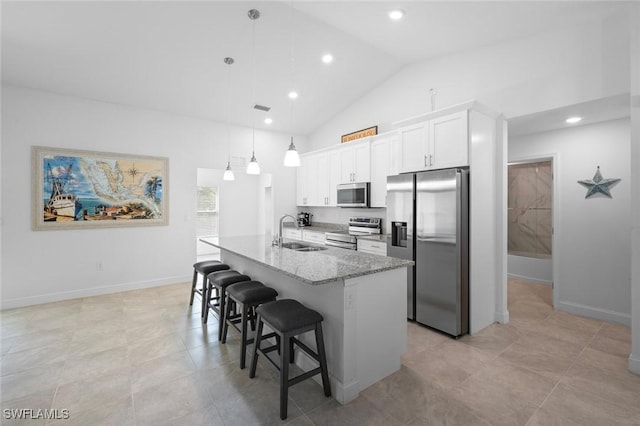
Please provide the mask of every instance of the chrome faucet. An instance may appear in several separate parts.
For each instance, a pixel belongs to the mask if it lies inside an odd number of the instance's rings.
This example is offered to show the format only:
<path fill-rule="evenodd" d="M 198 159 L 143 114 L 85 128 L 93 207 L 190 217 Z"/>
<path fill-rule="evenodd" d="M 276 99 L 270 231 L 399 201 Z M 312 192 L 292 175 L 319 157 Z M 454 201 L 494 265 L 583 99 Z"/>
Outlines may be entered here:
<path fill-rule="evenodd" d="M 278 247 L 282 247 L 283 237 L 282 238 L 283 230 L 283 224 L 284 220 L 288 217 L 292 219 L 297 229 L 298 223 L 296 219 L 293 216 L 286 214 L 280 218 L 279 223 L 279 233 L 276 239 L 276 241 L 274 241 L 273 245 L 277 245 Z"/>

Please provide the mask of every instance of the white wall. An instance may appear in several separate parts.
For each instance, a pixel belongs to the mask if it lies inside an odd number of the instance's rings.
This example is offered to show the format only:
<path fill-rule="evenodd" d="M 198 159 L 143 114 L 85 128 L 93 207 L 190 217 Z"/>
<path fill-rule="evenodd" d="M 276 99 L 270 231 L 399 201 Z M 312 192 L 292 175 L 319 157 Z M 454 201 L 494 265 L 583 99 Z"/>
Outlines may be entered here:
<path fill-rule="evenodd" d="M 391 130 L 391 123 L 430 111 L 429 88 L 437 89 L 436 110 L 474 98 L 509 118 L 623 93 L 629 92 L 629 21 L 627 16 L 611 16 L 579 26 L 465 52 L 415 64 L 395 75 L 318 129 L 310 137 L 310 151 L 340 143 L 340 135 L 373 125 L 379 125 L 379 133 Z"/>
<path fill-rule="evenodd" d="M 556 162 L 554 206 L 558 214 L 558 222 L 554 224 L 557 245 L 553 248 L 554 262 L 557 266 L 555 281 L 557 288 L 556 308 L 579 314 L 630 325 L 631 306 L 630 281 L 630 227 L 631 221 L 630 204 L 631 168 L 629 156 L 630 146 L 630 122 L 625 119 L 561 130 L 511 138 L 509 142 L 509 161 L 517 161 L 527 158 L 547 158 L 553 155 Z M 578 184 L 578 180 L 593 179 L 598 165 L 604 178 L 622 178 L 620 182 L 611 189 L 612 199 L 597 195 L 585 200 L 586 188 Z"/>
<path fill-rule="evenodd" d="M 2 248 L 2 304 L 4 308 L 164 284 L 189 280 L 196 255 L 195 234 L 197 168 L 225 169 L 227 154 L 225 126 L 220 123 L 25 89 L 2 86 Z M 30 222 L 31 170 L 30 150 L 32 145 L 163 156 L 169 157 L 169 225 L 164 227 L 116 228 L 89 230 L 32 231 Z M 264 172 L 273 174 L 274 215 L 295 211 L 295 170 L 282 167 L 283 156 L 288 146 L 289 135 L 256 131 L 256 155 Z M 251 156 L 251 129 L 232 127 L 232 156 Z M 244 205 L 240 200 L 229 203 L 232 209 L 242 209 Z M 307 144 L 305 138 L 297 137 L 296 142 L 302 149 Z M 97 271 L 96 264 L 102 261 L 103 271 Z"/>
<path fill-rule="evenodd" d="M 508 255 L 508 274 L 510 277 L 532 281 L 535 281 L 543 284 L 552 285 L 553 277 L 553 266 L 551 258 L 537 258 L 513 255 Z"/>

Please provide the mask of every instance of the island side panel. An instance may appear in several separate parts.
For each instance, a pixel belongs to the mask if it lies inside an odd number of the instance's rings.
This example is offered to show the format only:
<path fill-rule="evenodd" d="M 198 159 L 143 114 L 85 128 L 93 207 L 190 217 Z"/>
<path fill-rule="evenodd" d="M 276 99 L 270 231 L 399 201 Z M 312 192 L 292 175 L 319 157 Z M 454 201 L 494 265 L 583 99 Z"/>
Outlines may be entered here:
<path fill-rule="evenodd" d="M 357 381 L 361 391 L 380 380 L 399 370 L 401 366 L 401 356 L 406 352 L 407 340 L 406 267 L 346 280 L 345 285 L 347 291 L 346 303 L 347 313 L 351 308 L 356 313 L 356 351 Z M 349 293 L 351 289 L 355 289 L 355 296 Z"/>
<path fill-rule="evenodd" d="M 345 353 L 356 353 L 345 348 L 345 328 L 355 327 L 355 324 L 345 323 L 344 312 L 344 280 L 318 285 L 311 285 L 297 280 L 249 259 L 226 250 L 221 249 L 221 260 L 228 264 L 234 269 L 277 290 L 279 294 L 278 299 L 292 298 L 317 311 L 323 315 L 323 330 L 325 347 L 333 397 L 341 403 L 346 403 L 358 396 L 359 388 L 354 381 L 357 376 L 355 371 L 345 372 Z M 306 344 L 315 349 L 315 344 L 312 333 L 308 333 L 300 338 Z M 304 368 L 308 368 L 310 364 L 304 356 L 296 356 L 296 362 Z"/>

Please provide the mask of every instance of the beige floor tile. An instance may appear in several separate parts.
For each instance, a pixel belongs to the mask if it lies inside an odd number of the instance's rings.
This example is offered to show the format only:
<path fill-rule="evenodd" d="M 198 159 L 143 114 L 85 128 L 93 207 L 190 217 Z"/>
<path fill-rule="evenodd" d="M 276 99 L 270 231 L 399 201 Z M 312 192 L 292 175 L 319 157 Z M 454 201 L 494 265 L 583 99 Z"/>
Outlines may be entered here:
<path fill-rule="evenodd" d="M 614 355 L 588 347 L 582 351 L 576 360 L 577 363 L 586 367 L 593 367 L 622 374 L 628 374 L 628 356 L 622 356 Z"/>
<path fill-rule="evenodd" d="M 71 338 L 73 334 L 73 330 L 59 329 L 54 330 L 38 331 L 18 335 L 4 339 L 2 344 L 10 347 L 9 353 L 13 353 L 45 346 L 70 342 Z"/>
<path fill-rule="evenodd" d="M 215 406 L 216 405 L 211 405 L 203 409 L 197 410 L 185 416 L 170 420 L 168 424 L 172 426 L 182 426 L 186 425 L 193 426 L 222 426 L 224 423 Z"/>
<path fill-rule="evenodd" d="M 598 334 L 589 342 L 588 347 L 594 349 L 614 355 L 628 357 L 631 352 L 631 342 L 629 341 L 622 340 L 608 337 L 604 335 Z"/>
<path fill-rule="evenodd" d="M 601 329 L 598 334 L 606 337 L 627 342 L 631 342 L 631 331 L 630 327 L 618 324 L 608 323 L 604 323 Z"/>
<path fill-rule="evenodd" d="M 112 335 L 123 335 L 125 331 L 125 323 L 123 319 L 110 319 L 106 320 L 102 319 L 90 319 L 82 322 L 74 331 L 72 341 L 85 341 L 96 336 L 106 337 Z"/>
<path fill-rule="evenodd" d="M 71 355 L 67 357 L 65 365 L 59 381 L 61 385 L 92 378 L 98 379 L 103 376 L 114 372 L 127 370 L 129 366 L 128 351 L 126 346 L 123 346 L 98 352 L 92 352 L 80 355 Z"/>
<path fill-rule="evenodd" d="M 141 336 L 139 341 L 132 340 L 128 347 L 129 351 L 129 359 L 132 366 L 156 358 L 187 350 L 178 334 L 174 333 L 150 339 L 146 339 L 145 336 Z"/>
<path fill-rule="evenodd" d="M 137 325 L 126 328 L 124 332 L 126 339 L 129 344 L 136 344 L 144 340 L 149 340 L 170 334 L 174 334 L 171 325 L 168 321 L 162 319 L 158 321 L 153 321 L 141 322 Z"/>
<path fill-rule="evenodd" d="M 196 371 L 196 367 L 191 358 L 186 350 L 154 359 L 149 361 L 137 364 L 131 370 L 131 380 L 132 392 L 139 392 L 146 388 L 175 380 L 190 375 Z"/>
<path fill-rule="evenodd" d="M 393 419 L 385 415 L 384 407 L 378 407 L 365 398 L 358 398 L 345 405 L 341 405 L 337 401 L 333 400 L 307 413 L 306 416 L 317 426 L 387 426 L 396 424 Z"/>
<path fill-rule="evenodd" d="M 86 335 L 74 334 L 74 337 L 69 344 L 67 352 L 69 356 L 76 357 L 80 357 L 118 348 L 126 347 L 127 343 L 126 336 L 122 333 L 101 334 L 92 334 Z"/>
<path fill-rule="evenodd" d="M 603 325 L 603 321 L 570 314 L 562 311 L 554 311 L 550 316 L 546 318 L 545 323 L 552 326 L 566 328 L 592 334 L 596 334 L 600 330 Z"/>
<path fill-rule="evenodd" d="M 525 424 L 528 419 L 544 400 L 554 387 L 556 381 L 534 371 L 512 365 L 500 359 L 496 359 L 451 392 L 455 397 L 469 407 L 480 417 L 493 424 Z"/>
<path fill-rule="evenodd" d="M 508 305 L 510 319 L 524 318 L 542 321 L 549 317 L 553 312 L 553 308 L 549 305 L 543 302 L 517 301 Z"/>
<path fill-rule="evenodd" d="M 522 332 L 510 324 L 493 324 L 473 335 L 466 335 L 461 337 L 459 341 L 489 354 L 496 356 L 503 351 L 520 338 Z"/>
<path fill-rule="evenodd" d="M 236 367 L 240 356 L 240 345 L 228 343 L 223 345 L 218 343 L 216 337 L 215 341 L 207 345 L 193 347 L 189 347 L 188 351 L 194 363 L 198 369 L 207 369 L 214 368 L 228 364 L 232 364 Z"/>
<path fill-rule="evenodd" d="M 69 419 L 58 420 L 47 424 L 58 426 L 84 426 L 88 425 L 95 426 L 135 426 L 135 419 L 131 395 L 125 395 L 122 399 L 107 402 L 107 403 L 94 405 L 96 406 L 88 410 L 69 412 Z"/>
<path fill-rule="evenodd" d="M 57 389 L 53 404 L 53 408 L 62 409 L 67 409 L 72 413 L 92 410 L 99 406 L 111 404 L 121 400 L 125 397 L 131 394 L 131 389 L 128 369 L 120 369 L 122 370 L 113 371 L 98 377 L 93 377 L 70 383 L 60 385 Z"/>
<path fill-rule="evenodd" d="M 1 375 L 12 374 L 30 369 L 36 367 L 58 363 L 66 360 L 67 344 L 63 343 L 55 343 L 53 344 L 23 351 L 10 353 L 4 356 L 0 361 L 0 371 Z"/>
<path fill-rule="evenodd" d="M 7 401 L 1 403 L 2 415 L 2 425 L 45 425 L 46 419 L 38 415 L 38 410 L 50 410 L 55 392 L 55 387 L 47 392 L 43 392 L 27 395 L 23 397 Z M 19 410 L 34 410 L 31 412 L 24 412 Z"/>
<path fill-rule="evenodd" d="M 27 396 L 32 394 L 47 393 L 51 390 L 55 390 L 64 365 L 64 361 L 56 363 L 32 368 L 18 373 L 6 375 L 0 378 L 0 397 L 3 402 Z"/>
<path fill-rule="evenodd" d="M 633 375 L 629 372 L 625 373 L 615 373 L 609 370 L 602 370 L 598 368 L 593 368 L 580 364 L 574 364 L 565 374 L 564 378 L 561 379 L 561 383 L 566 384 L 574 388 L 583 390 L 587 392 L 591 392 L 595 395 L 614 403 L 625 404 L 635 407 L 640 415 L 640 406 L 637 405 L 640 401 L 640 376 Z"/>
<path fill-rule="evenodd" d="M 577 389 L 567 385 L 560 383 L 542 405 L 532 421 L 532 425 L 548 425 L 542 420 L 555 419 L 555 424 L 590 426 L 615 425 L 640 425 L 640 413 L 635 406 L 631 406 L 624 404 L 618 404 L 607 401 L 582 389 Z"/>
<path fill-rule="evenodd" d="M 133 394 L 136 422 L 137 426 L 147 425 L 170 424 L 171 419 L 178 419 L 211 406 L 213 402 L 206 389 L 204 381 L 197 373 L 167 383 L 147 388 Z"/>

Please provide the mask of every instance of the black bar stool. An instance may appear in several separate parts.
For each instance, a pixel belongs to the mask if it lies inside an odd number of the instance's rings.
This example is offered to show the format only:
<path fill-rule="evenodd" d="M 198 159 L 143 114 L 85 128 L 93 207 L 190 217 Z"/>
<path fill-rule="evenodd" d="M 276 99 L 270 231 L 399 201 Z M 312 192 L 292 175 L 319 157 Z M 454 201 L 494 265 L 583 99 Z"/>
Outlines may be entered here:
<path fill-rule="evenodd" d="M 315 311 L 306 307 L 297 301 L 290 299 L 283 299 L 261 305 L 256 308 L 257 320 L 257 329 L 251 363 L 250 377 L 254 379 L 257 366 L 258 354 L 263 355 L 280 373 L 280 416 L 283 421 L 287 416 L 288 388 L 300 382 L 317 374 L 321 374 L 324 393 L 327 397 L 331 395 L 322 330 L 323 316 Z M 293 353 L 294 343 L 312 358 L 319 363 L 319 367 L 289 379 L 289 364 L 294 361 Z M 280 337 L 280 343 L 264 349 L 260 347 L 263 337 L 262 332 L 265 323 Z M 315 330 L 317 352 L 315 352 L 295 337 L 311 330 Z M 265 354 L 279 349 L 280 357 L 280 366 Z"/>
<path fill-rule="evenodd" d="M 209 309 L 211 309 L 218 314 L 219 321 L 218 340 L 221 341 L 222 337 L 223 321 L 223 317 L 225 310 L 225 305 L 226 291 L 227 287 L 233 284 L 246 281 L 252 281 L 249 276 L 239 273 L 238 271 L 230 269 L 212 273 L 207 276 L 208 286 L 207 285 L 206 309 L 203 318 L 203 322 L 206 323 L 208 319 Z M 214 296 L 214 288 L 216 293 Z"/>
<path fill-rule="evenodd" d="M 254 309 L 259 305 L 270 302 L 275 301 L 278 293 L 275 289 L 266 286 L 262 283 L 258 281 L 247 281 L 230 285 L 226 290 L 227 295 L 223 326 L 222 338 L 221 342 L 225 344 L 229 324 L 241 334 L 241 346 L 240 369 L 244 369 L 246 364 L 246 351 L 247 345 L 253 343 L 254 339 L 248 337 L 247 322 L 250 322 L 252 331 L 255 331 L 255 318 Z M 240 312 L 232 316 L 232 307 L 234 304 L 238 306 Z M 239 322 L 241 324 L 241 328 L 236 327 Z"/>
<path fill-rule="evenodd" d="M 197 293 L 201 296 L 201 318 L 204 314 L 206 302 L 207 276 L 211 273 L 230 269 L 229 266 L 219 261 L 213 260 L 205 261 L 198 262 L 193 265 L 194 270 L 193 275 L 190 299 L 189 305 L 193 306 L 194 294 Z M 198 289 L 197 286 L 198 275 L 202 275 L 202 288 Z"/>

